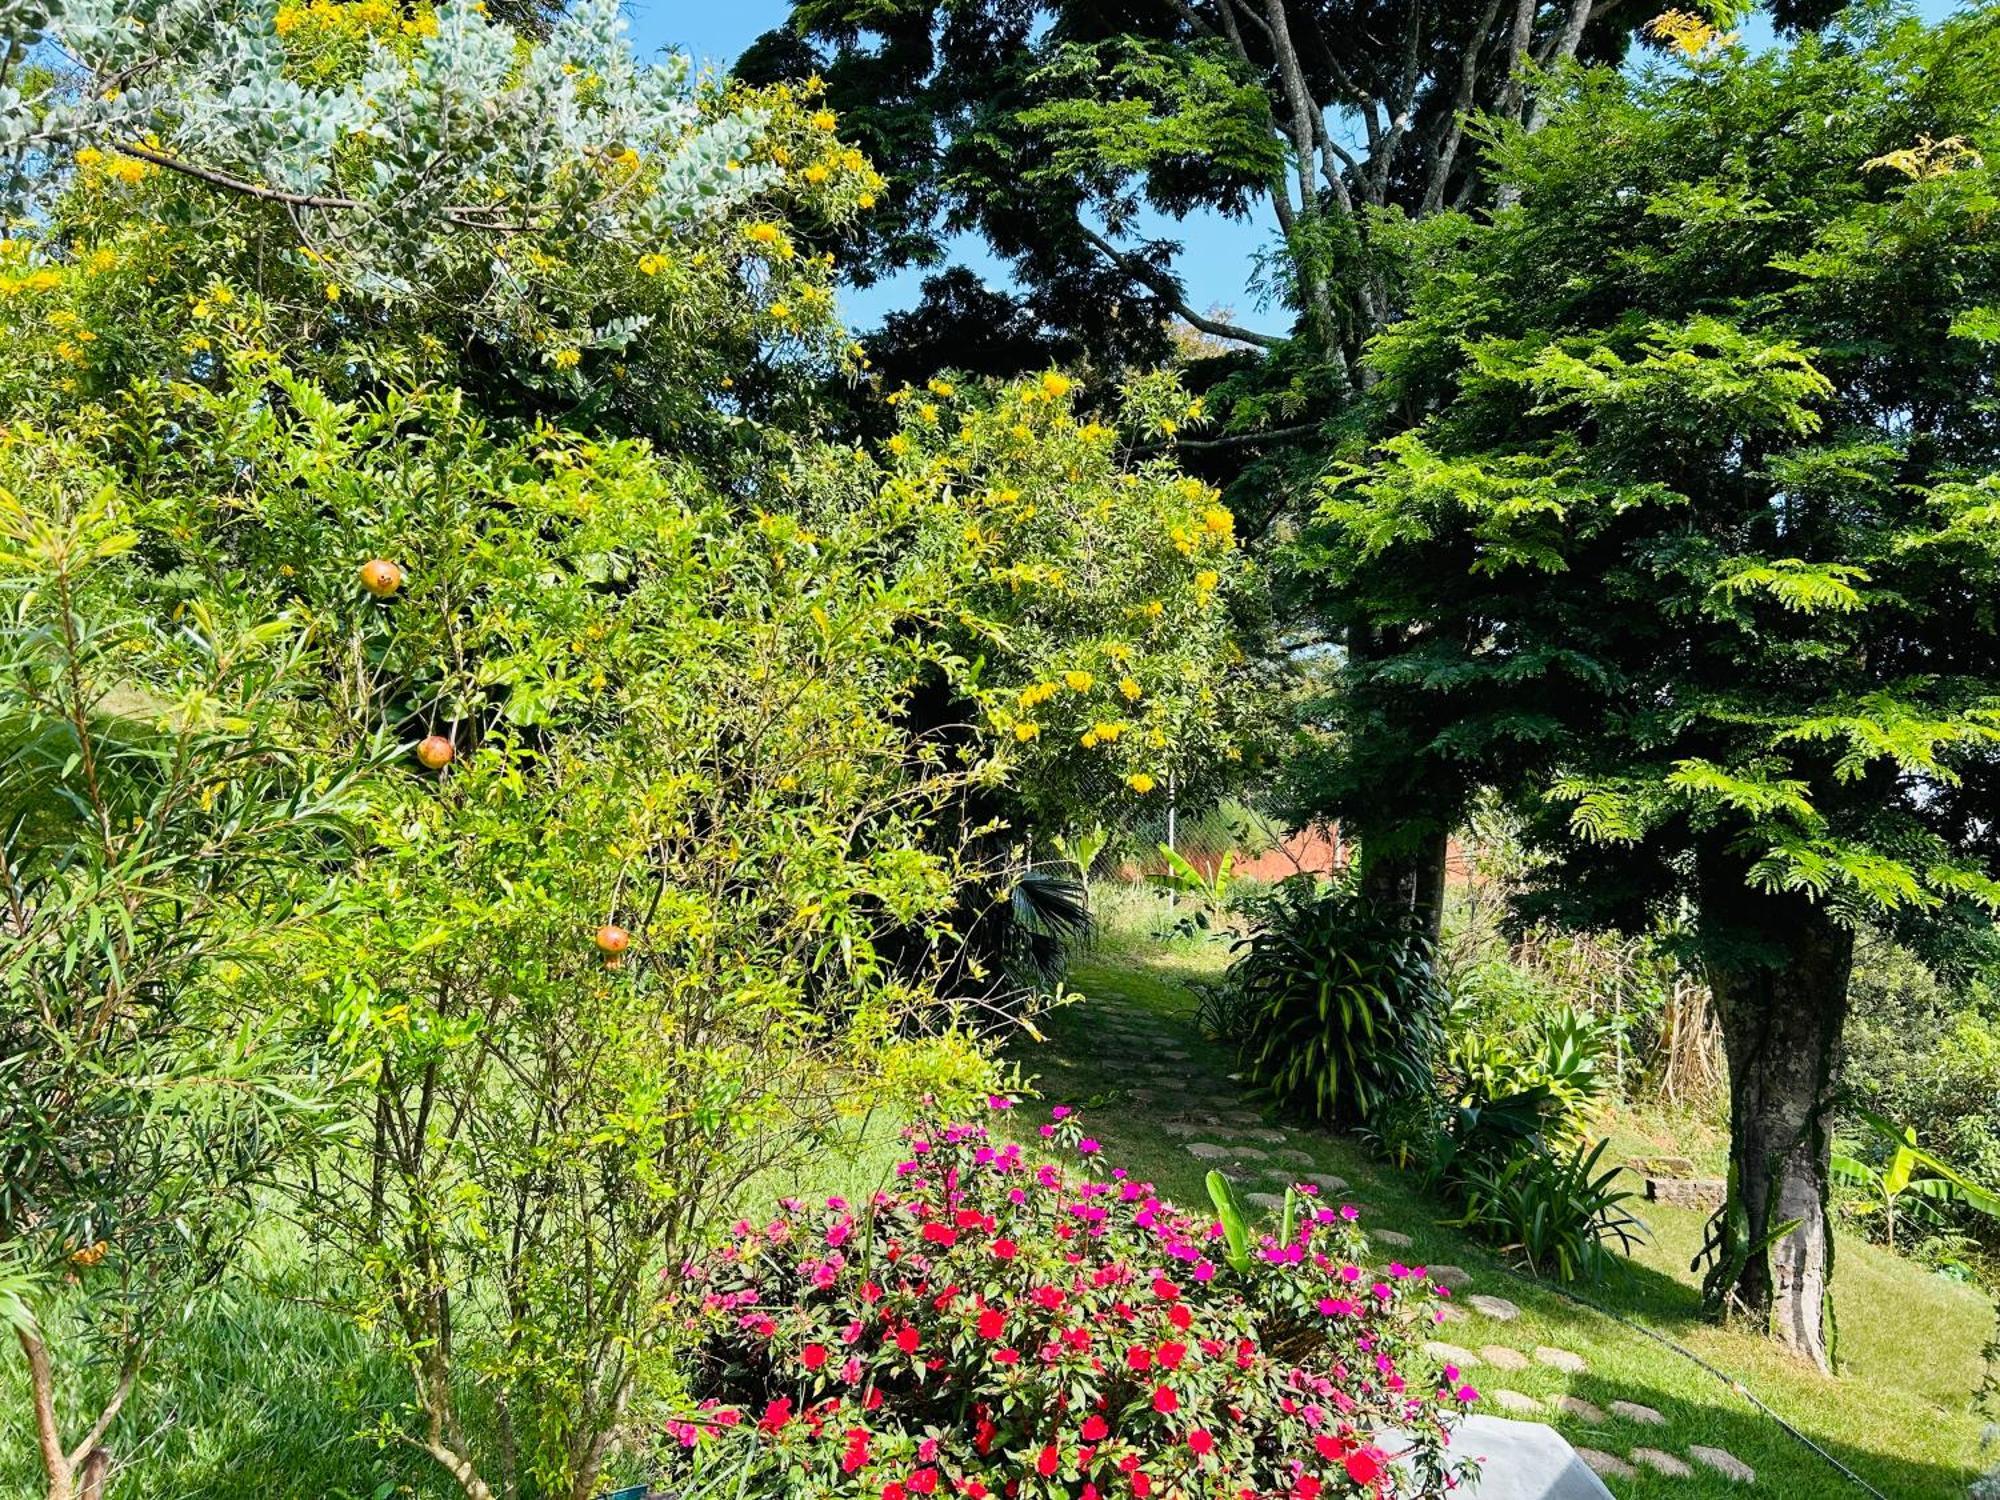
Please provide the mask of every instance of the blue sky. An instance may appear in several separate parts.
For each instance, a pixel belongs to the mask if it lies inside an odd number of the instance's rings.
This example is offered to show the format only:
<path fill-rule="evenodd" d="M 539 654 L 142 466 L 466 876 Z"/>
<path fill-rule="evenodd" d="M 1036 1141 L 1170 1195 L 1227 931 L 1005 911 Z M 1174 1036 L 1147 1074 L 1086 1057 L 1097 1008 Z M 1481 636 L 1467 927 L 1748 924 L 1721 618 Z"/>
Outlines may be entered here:
<path fill-rule="evenodd" d="M 1159 219 L 1143 224 L 1144 233 L 1178 239 L 1185 248 L 1179 261 L 1190 302 L 1199 308 L 1226 307 L 1248 326 L 1278 328 L 1279 315 L 1261 316 L 1247 282 L 1255 253 L 1268 244 L 1273 233 L 1263 216 L 1240 222 L 1207 212 L 1177 223 Z M 642 51 L 679 50 L 724 71 L 753 39 L 782 22 L 791 8 L 782 0 L 628 0 L 634 42 Z M 863 292 L 845 291 L 841 309 L 851 325 L 864 329 L 876 324 L 883 313 L 915 302 L 923 272 L 889 279 Z M 969 265 L 995 283 L 1007 282 L 1006 270 L 975 237 L 953 243 L 950 258 Z M 1953 0 L 1916 0 L 1916 10 L 1928 19 L 1940 19 L 1958 7 Z M 1769 43 L 1770 31 L 1760 18 L 1747 28 L 1752 45 Z"/>

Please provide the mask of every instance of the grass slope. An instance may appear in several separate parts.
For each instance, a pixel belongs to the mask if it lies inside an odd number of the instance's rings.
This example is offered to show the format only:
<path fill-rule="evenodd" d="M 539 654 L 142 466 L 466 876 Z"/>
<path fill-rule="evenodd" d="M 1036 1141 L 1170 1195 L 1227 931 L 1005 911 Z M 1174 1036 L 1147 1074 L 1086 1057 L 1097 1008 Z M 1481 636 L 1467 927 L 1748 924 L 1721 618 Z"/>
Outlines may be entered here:
<path fill-rule="evenodd" d="M 1851 1238 L 1839 1241 L 1835 1296 L 1844 1372 L 1830 1380 L 1800 1366 L 1757 1337 L 1704 1322 L 1689 1262 L 1702 1239 L 1703 1213 L 1646 1204 L 1652 1239 L 1607 1283 L 1584 1290 L 1589 1299 L 1682 1344 L 1744 1385 L 1893 1500 L 1962 1500 L 1976 1467 L 1979 1422 L 1969 1409 L 1992 1312 L 1981 1294 Z M 1500 1342 L 1523 1350 L 1544 1344 L 1572 1350 L 1588 1360 L 1588 1373 L 1572 1376 L 1539 1365 L 1504 1373 L 1484 1364 L 1467 1373 L 1485 1391 L 1503 1387 L 1542 1399 L 1572 1394 L 1604 1409 L 1617 1399 L 1649 1405 L 1667 1416 L 1667 1427 L 1643 1427 L 1614 1418 L 1599 1427 L 1562 1413 L 1549 1419 L 1575 1443 L 1622 1454 L 1641 1444 L 1684 1455 L 1693 1443 L 1725 1448 L 1756 1469 L 1752 1490 L 1698 1467 L 1690 1479 L 1653 1474 L 1609 1482 L 1621 1500 L 1768 1495 L 1815 1498 L 1863 1493 L 1714 1377 L 1643 1335 L 1510 1271 L 1479 1244 L 1438 1221 L 1445 1210 L 1349 1138 L 1300 1130 L 1298 1144 L 1351 1185 L 1345 1197 L 1365 1206 L 1363 1224 L 1402 1230 L 1415 1244 L 1395 1255 L 1413 1264 L 1457 1264 L 1473 1274 L 1473 1287 L 1517 1302 L 1523 1316 L 1507 1325 L 1476 1317 L 1446 1325 L 1438 1337 L 1463 1347 Z M 1150 1017 L 1163 1045 L 1188 1049 L 1190 1076 L 1222 1077 L 1233 1064 L 1197 1035 L 1188 981 L 1212 974 L 1218 956 L 1182 947 L 1104 951 L 1072 973 L 1070 984 L 1087 998 L 1047 1019 L 1044 1043 L 1021 1041 L 1012 1053 L 1051 1099 L 1082 1103 L 1109 1161 L 1151 1178 L 1179 1202 L 1202 1203 L 1205 1166 L 1160 1125 L 1175 1110 L 1172 1082 L 1155 1083 L 1139 1101 L 1099 1025 L 1109 1007 Z M 1660 1151 L 1626 1124 L 1613 1148 Z"/>

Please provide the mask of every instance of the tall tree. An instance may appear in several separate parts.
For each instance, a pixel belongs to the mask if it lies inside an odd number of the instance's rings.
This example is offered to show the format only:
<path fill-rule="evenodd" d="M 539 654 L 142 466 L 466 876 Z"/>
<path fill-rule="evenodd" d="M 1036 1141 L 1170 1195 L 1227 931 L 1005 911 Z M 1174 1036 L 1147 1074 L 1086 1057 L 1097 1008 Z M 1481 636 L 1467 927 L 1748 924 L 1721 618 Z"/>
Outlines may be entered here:
<path fill-rule="evenodd" d="M 1530 814 L 1532 838 L 1551 856 L 1529 903 L 1581 924 L 1678 924 L 1715 988 L 1728 1056 L 1733 1114 L 1728 1203 L 1717 1221 L 1708 1290 L 1806 1358 L 1829 1361 L 1828 1136 L 1855 927 L 1883 925 L 1944 960 L 2000 906 L 2000 622 L 1992 604 L 2000 503 L 2000 243 L 1993 221 L 2000 114 L 2000 18 L 1989 11 L 1934 30 L 1893 18 L 1754 57 L 1695 26 L 1684 68 L 1575 79 L 1542 132 L 1506 131 L 1497 166 L 1521 197 L 1487 221 L 1443 216 L 1412 235 L 1413 313 L 1375 346 L 1382 415 L 1403 429 L 1334 487 L 1304 557 L 1359 630 L 1395 648 L 1348 664 L 1365 719 L 1455 783 L 1501 782 Z"/>
<path fill-rule="evenodd" d="M 1311 490 L 1372 372 L 1360 352 L 1402 309 L 1393 225 L 1441 211 L 1491 205 L 1501 190 L 1474 137 L 1498 127 L 1532 135 L 1547 120 L 1550 83 L 1569 63 L 1617 65 L 1665 0 L 1125 0 L 1109 6 L 1082 0 L 795 0 L 789 25 L 762 38 L 738 64 L 752 82 L 823 73 L 830 101 L 890 179 L 862 240 L 861 277 L 941 261 L 945 234 L 975 232 L 1008 264 L 1019 287 L 1007 318 L 952 278 L 934 279 L 921 313 L 888 326 L 872 351 L 885 368 L 956 364 L 966 348 L 988 357 L 1017 349 L 1032 369 L 1057 348 L 1079 348 L 1106 367 L 1166 359 L 1175 324 L 1215 341 L 1194 377 L 1222 429 L 1182 435 L 1181 461 L 1224 491 L 1253 547 Z M 1455 786 L 1410 786 L 1406 774 L 1375 783 L 1345 808 L 1381 898 L 1434 911 Z M 1149 226 L 1203 211 L 1264 220 L 1273 236 L 1253 275 L 1274 304 L 1262 319 L 1201 307 L 1187 290 L 1181 245 Z M 1819 23 L 1835 8 L 1823 0 L 1776 0 L 1771 17 L 1783 29 Z M 1366 635 L 1338 643 L 1361 654 L 1383 647 Z M 1014 332 L 997 350 L 988 329 L 1004 323 Z"/>

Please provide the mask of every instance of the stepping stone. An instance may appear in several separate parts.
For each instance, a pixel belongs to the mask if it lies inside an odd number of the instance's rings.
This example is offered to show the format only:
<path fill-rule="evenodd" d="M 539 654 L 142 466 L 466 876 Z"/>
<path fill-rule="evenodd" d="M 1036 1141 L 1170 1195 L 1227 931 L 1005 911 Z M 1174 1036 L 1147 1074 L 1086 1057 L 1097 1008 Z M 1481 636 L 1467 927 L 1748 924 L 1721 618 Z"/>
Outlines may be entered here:
<path fill-rule="evenodd" d="M 1517 1371 L 1529 1368 L 1531 1361 L 1519 1351 L 1505 1345 L 1485 1345 L 1479 1351 L 1484 1361 L 1498 1369 L 1509 1371 Z"/>
<path fill-rule="evenodd" d="M 1617 1400 L 1609 1404 L 1610 1412 L 1625 1420 L 1645 1425 L 1664 1426 L 1667 1422 L 1665 1416 L 1654 1408 L 1639 1403 Z M 1718 1453 L 1722 1450 L 1705 1450 Z"/>
<path fill-rule="evenodd" d="M 1325 1193 L 1337 1194 L 1345 1191 L 1349 1185 L 1345 1179 L 1329 1173 L 1314 1172 L 1302 1174 L 1301 1180 L 1311 1182 Z"/>
<path fill-rule="evenodd" d="M 1600 1425 L 1607 1420 L 1605 1412 L 1594 1404 L 1580 1397 L 1564 1393 L 1554 1399 L 1554 1406 L 1561 1412 L 1589 1424 Z"/>
<path fill-rule="evenodd" d="M 1574 1374 L 1584 1374 L 1588 1368 L 1587 1362 L 1579 1355 L 1564 1349 L 1539 1345 L 1533 1352 L 1533 1358 L 1543 1365 Z"/>
<path fill-rule="evenodd" d="M 1186 1051 L 1179 1049 L 1162 1049 L 1156 1054 L 1160 1059 L 1179 1063 L 1189 1061 L 1189 1055 Z"/>
<path fill-rule="evenodd" d="M 1270 1144 L 1283 1144 L 1291 1138 L 1286 1131 L 1260 1125 L 1253 1127 L 1242 1127 L 1244 1134 L 1250 1138 Z"/>
<path fill-rule="evenodd" d="M 1447 1303 L 1439 1303 L 1430 1311 L 1439 1323 L 1454 1323 L 1468 1320 L 1469 1316 L 1460 1307 Z"/>
<path fill-rule="evenodd" d="M 1472 1277 L 1464 1268 L 1453 1265 L 1443 1265 L 1428 1268 L 1428 1277 L 1432 1283 L 1456 1290 L 1463 1288 L 1471 1283 Z"/>
<path fill-rule="evenodd" d="M 1755 1471 L 1751 1466 L 1722 1449 L 1700 1445 L 1692 1445 L 1689 1450 L 1690 1456 L 1703 1465 L 1734 1481 L 1746 1484 L 1755 1483 Z"/>
<path fill-rule="evenodd" d="M 1258 1147 L 1243 1145 L 1233 1145 L 1230 1149 L 1235 1157 L 1246 1160 L 1264 1161 L 1269 1159 L 1269 1153 Z"/>
<path fill-rule="evenodd" d="M 1469 1350 L 1447 1343 L 1435 1341 L 1427 1341 L 1422 1346 L 1424 1352 L 1441 1363 L 1464 1367 L 1480 1364 L 1479 1358 Z"/>
<path fill-rule="evenodd" d="M 1527 1395 L 1507 1389 L 1500 1389 L 1490 1393 L 1492 1400 L 1504 1410 L 1523 1415 L 1538 1415 L 1544 1412 L 1543 1404 L 1537 1399 Z"/>
<path fill-rule="evenodd" d="M 1210 1133 L 1213 1129 L 1213 1122 L 1206 1123 L 1189 1120 L 1167 1120 L 1161 1122 L 1160 1128 L 1164 1133 L 1179 1138 L 1194 1138 Z"/>
<path fill-rule="evenodd" d="M 1293 1148 L 1272 1153 L 1274 1159 L 1296 1167 L 1311 1167 L 1314 1163 L 1314 1158 L 1307 1152 Z"/>
<path fill-rule="evenodd" d="M 1643 1465 L 1669 1477 L 1683 1478 L 1692 1476 L 1693 1471 L 1685 1462 L 1673 1455 L 1653 1448 L 1640 1447 L 1632 1450 L 1630 1456 L 1634 1463 Z"/>
<path fill-rule="evenodd" d="M 1620 1458 L 1610 1453 L 1587 1447 L 1577 1447 L 1575 1451 L 1578 1457 L 1598 1475 L 1607 1478 L 1634 1479 L 1638 1477 L 1637 1470 Z"/>
<path fill-rule="evenodd" d="M 1521 1314 L 1518 1306 L 1503 1298 L 1481 1294 L 1473 1294 L 1466 1299 L 1467 1304 L 1474 1310 L 1487 1317 L 1501 1321 L 1512 1321 Z"/>
<path fill-rule="evenodd" d="M 1412 1243 L 1411 1237 L 1398 1231 L 1382 1229 L 1368 1231 L 1368 1239 L 1371 1244 L 1393 1248 L 1408 1248 Z"/>
<path fill-rule="evenodd" d="M 1186 1146 L 1187 1152 L 1200 1160 L 1213 1161 L 1229 1160 L 1236 1154 L 1230 1147 L 1207 1142 L 1192 1142 Z"/>

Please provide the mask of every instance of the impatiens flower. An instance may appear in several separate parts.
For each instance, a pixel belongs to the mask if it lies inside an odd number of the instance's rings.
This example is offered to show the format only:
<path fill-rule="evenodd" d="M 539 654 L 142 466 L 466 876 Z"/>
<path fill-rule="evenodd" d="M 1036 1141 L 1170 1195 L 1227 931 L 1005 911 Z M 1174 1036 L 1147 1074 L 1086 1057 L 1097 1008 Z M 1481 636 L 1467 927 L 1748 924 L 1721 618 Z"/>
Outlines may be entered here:
<path fill-rule="evenodd" d="M 1143 1347 L 1135 1346 L 1127 1351 L 1126 1361 L 1130 1369 L 1136 1372 L 1143 1373 L 1151 1369 L 1153 1358 L 1151 1351 Z"/>
<path fill-rule="evenodd" d="M 775 1433 L 789 1422 L 792 1416 L 792 1403 L 788 1397 L 779 1397 L 769 1402 L 758 1426 L 767 1433 Z"/>
<path fill-rule="evenodd" d="M 1164 1277 L 1158 1277 L 1152 1283 L 1152 1290 L 1155 1296 L 1163 1300 L 1172 1301 L 1180 1297 L 1180 1290 L 1176 1284 Z"/>
<path fill-rule="evenodd" d="M 909 1491 L 916 1494 L 927 1495 L 934 1494 L 937 1488 L 938 1474 L 935 1468 L 923 1467 L 914 1471 L 908 1482 Z"/>
<path fill-rule="evenodd" d="M 1184 1360 L 1188 1352 L 1187 1345 L 1175 1341 L 1161 1344 L 1157 1352 L 1157 1362 L 1163 1368 L 1170 1370 L 1178 1368 Z"/>
<path fill-rule="evenodd" d="M 1162 1414 L 1171 1414 L 1179 1409 L 1179 1400 L 1177 1395 L 1170 1387 L 1160 1386 L 1153 1391 L 1152 1404 L 1154 1410 Z"/>
<path fill-rule="evenodd" d="M 1144 1472 L 1135 1470 L 1131 1476 L 1132 1493 L 1141 1500 L 1150 1495 L 1152 1491 L 1152 1478 Z"/>
<path fill-rule="evenodd" d="M 1386 1456 L 1378 1447 L 1368 1446 L 1356 1450 L 1345 1458 L 1344 1467 L 1350 1479 L 1359 1484 L 1370 1484 L 1379 1479 L 1387 1469 Z"/>
<path fill-rule="evenodd" d="M 1476 1388 L 1468 1384 L 1460 1387 L 1456 1393 L 1456 1398 L 1462 1403 L 1469 1405 L 1476 1403 L 1479 1399 L 1480 1394 Z"/>
<path fill-rule="evenodd" d="M 1055 1476 L 1060 1464 L 1060 1456 L 1058 1448 L 1052 1443 L 1041 1448 L 1036 1460 L 1036 1470 L 1044 1478 Z"/>
<path fill-rule="evenodd" d="M 826 1364 L 828 1354 L 824 1345 L 816 1343 L 805 1346 L 801 1353 L 801 1361 L 808 1370 L 818 1371 Z"/>
<path fill-rule="evenodd" d="M 897 1331 L 895 1339 L 898 1349 L 905 1353 L 915 1353 L 920 1347 L 921 1339 L 918 1331 L 913 1325 L 905 1325 Z"/>
<path fill-rule="evenodd" d="M 1017 1255 L 1017 1245 L 1013 1240 L 1005 1238 L 998 1238 L 993 1241 L 990 1247 L 992 1254 L 997 1258 L 1003 1260 L 1011 1260 Z"/>
<path fill-rule="evenodd" d="M 1101 1153 L 1103 1148 L 1100 1142 L 1091 1138 L 1085 1138 L 1078 1143 L 1078 1153 L 1084 1155 L 1089 1155 Z"/>
<path fill-rule="evenodd" d="M 977 1333 L 982 1339 L 991 1340 L 1000 1338 L 1004 1332 L 1005 1322 L 1004 1316 L 998 1309 L 989 1308 L 982 1310 L 977 1321 Z"/>
<path fill-rule="evenodd" d="M 1109 1434 L 1109 1426 L 1101 1416 L 1092 1413 L 1081 1425 L 1080 1435 L 1086 1442 L 1095 1443 L 1100 1441 Z"/>
<path fill-rule="evenodd" d="M 1207 1430 L 1196 1428 L 1189 1433 L 1186 1440 L 1189 1448 L 1198 1455 L 1207 1455 L 1213 1451 L 1215 1444 L 1213 1436 Z"/>

